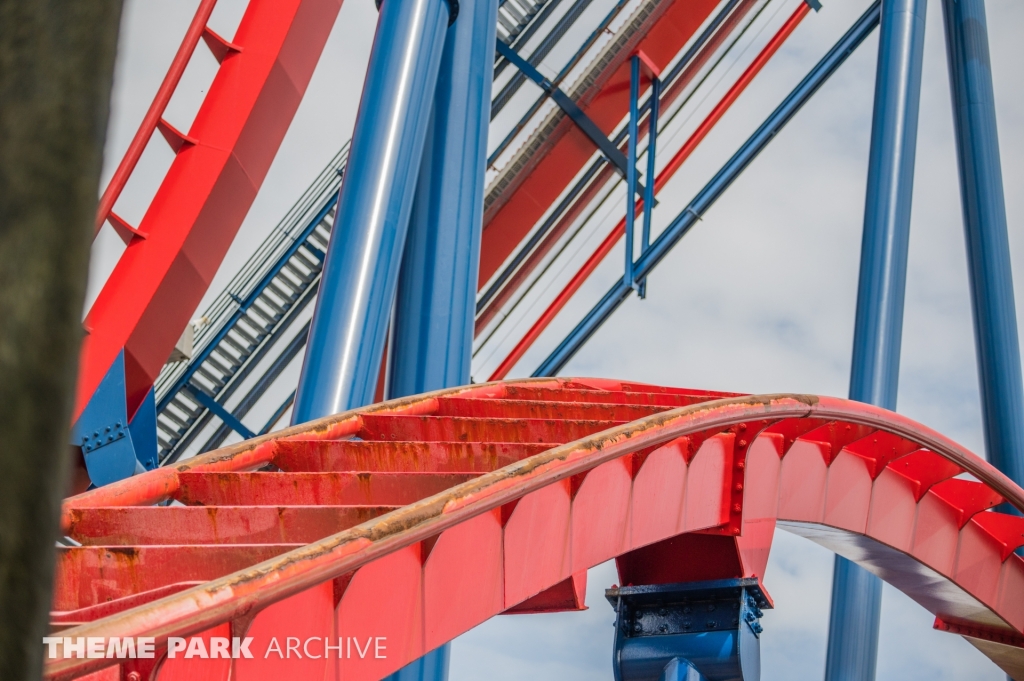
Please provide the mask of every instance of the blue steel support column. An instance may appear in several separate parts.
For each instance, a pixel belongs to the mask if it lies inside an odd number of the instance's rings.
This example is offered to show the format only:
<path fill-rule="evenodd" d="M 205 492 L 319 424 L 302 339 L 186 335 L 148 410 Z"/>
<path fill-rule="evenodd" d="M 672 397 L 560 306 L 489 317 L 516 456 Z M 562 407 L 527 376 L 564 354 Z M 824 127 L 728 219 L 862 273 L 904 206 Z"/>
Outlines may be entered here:
<path fill-rule="evenodd" d="M 469 383 L 484 194 L 486 153 L 498 0 L 480 0 L 461 5 L 459 20 L 448 30 L 434 105 L 399 280 L 391 356 L 389 397 L 405 396 Z"/>
<path fill-rule="evenodd" d="M 498 5 L 496 0 L 479 0 L 462 4 L 459 19 L 448 30 L 399 280 L 390 350 L 388 397 L 393 398 L 469 383 L 485 181 L 485 169 Z M 441 681 L 447 677 L 450 645 L 443 645 L 389 677 L 389 681 Z"/>
<path fill-rule="evenodd" d="M 367 404 L 373 400 L 397 280 L 449 17 L 458 9 L 455 0 L 387 0 L 381 9 L 353 137 L 351 152 L 342 189 L 297 392 L 292 422 L 299 423 Z"/>
<path fill-rule="evenodd" d="M 1020 485 L 1024 485 L 1024 392 L 1022 388 L 1021 365 L 996 120 L 984 0 L 943 0 L 947 48 L 957 141 L 962 203 L 970 276 L 986 447 L 990 462 Z"/>
<path fill-rule="evenodd" d="M 894 410 L 896 406 L 917 132 L 925 25 L 926 0 L 883 0 L 866 202 L 851 373 L 850 398 Z M 882 585 L 878 578 L 838 555 L 835 563 L 825 681 L 872 681 L 875 677 Z"/>
<path fill-rule="evenodd" d="M 634 260 L 634 237 L 635 215 L 634 205 L 637 187 L 637 172 L 636 168 L 638 139 L 640 72 L 640 57 L 635 55 L 631 59 L 631 70 L 629 104 L 629 109 L 626 180 L 627 180 L 625 222 L 625 241 L 624 284 L 634 289 L 637 285 L 633 276 Z"/>
<path fill-rule="evenodd" d="M 650 245 L 651 224 L 654 202 L 656 171 L 656 147 L 658 131 L 661 90 L 661 80 L 655 76 L 652 80 L 648 126 L 649 130 L 647 154 L 647 179 L 643 199 L 643 217 L 641 241 L 641 256 L 647 251 Z M 646 279 L 642 279 L 639 284 L 638 294 L 641 299 L 646 298 Z"/>

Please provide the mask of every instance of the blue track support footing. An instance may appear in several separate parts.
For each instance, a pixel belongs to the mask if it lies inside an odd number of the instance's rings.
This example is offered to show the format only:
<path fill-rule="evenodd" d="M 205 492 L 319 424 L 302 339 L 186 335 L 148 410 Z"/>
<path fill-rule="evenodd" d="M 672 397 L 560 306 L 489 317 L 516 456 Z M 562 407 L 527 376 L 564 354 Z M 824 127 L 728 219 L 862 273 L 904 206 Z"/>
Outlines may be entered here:
<path fill-rule="evenodd" d="M 92 484 L 98 487 L 129 477 L 144 469 L 137 459 L 128 417 L 126 403 L 124 351 L 122 349 L 95 391 L 79 418 L 72 428 L 71 444 L 81 448 L 85 466 Z"/>
<path fill-rule="evenodd" d="M 608 589 L 605 594 L 616 613 L 613 659 L 613 678 L 617 681 L 760 681 L 760 642 L 762 609 L 771 607 L 755 577 L 697 582 L 619 587 Z"/>

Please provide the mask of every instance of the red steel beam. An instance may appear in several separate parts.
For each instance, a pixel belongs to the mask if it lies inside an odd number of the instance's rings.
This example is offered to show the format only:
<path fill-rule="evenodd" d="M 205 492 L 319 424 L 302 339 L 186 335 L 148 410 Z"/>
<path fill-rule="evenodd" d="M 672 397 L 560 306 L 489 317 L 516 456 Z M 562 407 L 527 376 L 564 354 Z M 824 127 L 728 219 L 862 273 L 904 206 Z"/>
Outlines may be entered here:
<path fill-rule="evenodd" d="M 169 466 L 160 467 L 141 476 L 134 476 L 90 491 L 65 501 L 62 513 L 61 525 L 64 531 L 69 531 L 74 521 L 72 509 L 108 506 L 139 506 L 152 504 L 172 498 L 181 487 L 180 475 L 186 472 L 223 472 L 256 470 L 273 462 L 280 443 L 309 439 L 326 440 L 345 439 L 356 435 L 362 429 L 362 415 L 385 414 L 430 414 L 437 410 L 437 397 L 452 395 L 469 397 L 503 395 L 510 385 L 538 388 L 559 388 L 563 383 L 544 378 L 507 384 L 487 385 L 444 390 L 417 396 L 393 400 L 356 411 L 345 412 L 309 423 L 291 427 L 218 450 L 218 456 L 203 455 Z"/>
<path fill-rule="evenodd" d="M 785 23 L 762 50 L 721 100 L 657 176 L 655 184 L 656 193 L 662 189 L 772 57 L 810 11 L 810 7 L 802 2 Z M 622 218 L 569 282 L 550 304 L 489 378 L 492 381 L 503 379 L 511 370 L 615 246 L 625 233 L 625 218 Z M 634 207 L 637 214 L 642 210 L 642 200 L 637 200 Z"/>
<path fill-rule="evenodd" d="M 251 0 L 231 44 L 238 50 L 225 57 L 204 101 L 183 143 L 137 230 L 85 320 L 87 336 L 82 346 L 74 416 L 76 420 L 120 351 L 124 350 L 129 415 L 140 405 L 206 291 L 260 187 L 301 100 L 341 6 L 341 0 Z M 197 29 L 195 22 L 186 39 L 191 42 Z"/>

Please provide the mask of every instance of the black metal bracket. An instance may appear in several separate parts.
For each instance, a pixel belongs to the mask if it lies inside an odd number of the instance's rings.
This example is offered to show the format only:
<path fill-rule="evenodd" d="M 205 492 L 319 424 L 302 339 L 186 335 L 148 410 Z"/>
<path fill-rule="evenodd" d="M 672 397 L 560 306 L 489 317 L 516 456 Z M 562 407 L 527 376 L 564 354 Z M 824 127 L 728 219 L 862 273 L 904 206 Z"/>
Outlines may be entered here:
<path fill-rule="evenodd" d="M 755 578 L 745 578 L 688 583 L 617 587 L 606 590 L 606 597 L 616 612 L 615 651 L 613 655 L 615 676 L 621 681 L 647 681 L 657 678 L 679 678 L 678 669 L 692 669 L 702 681 L 756 681 L 760 675 L 760 642 L 762 609 L 770 608 L 771 604 Z M 677 673 L 667 674 L 670 669 L 675 669 Z M 681 678 L 693 678 L 690 673 Z"/>

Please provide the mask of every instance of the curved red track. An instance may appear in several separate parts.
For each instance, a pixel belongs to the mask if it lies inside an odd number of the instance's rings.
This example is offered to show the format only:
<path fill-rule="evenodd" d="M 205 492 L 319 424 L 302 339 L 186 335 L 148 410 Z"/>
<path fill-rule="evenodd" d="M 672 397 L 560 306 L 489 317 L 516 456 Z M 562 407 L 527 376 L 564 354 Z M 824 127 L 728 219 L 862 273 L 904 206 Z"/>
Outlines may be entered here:
<path fill-rule="evenodd" d="M 250 0 L 228 50 L 204 25 L 215 2 L 204 0 L 164 83 L 141 128 L 105 195 L 97 222 L 105 220 L 145 144 L 158 126 L 173 144 L 176 156 L 138 227 L 121 233 L 130 237 L 128 245 L 86 317 L 73 420 L 77 418 L 123 348 L 128 411 L 131 416 L 147 394 L 181 334 L 197 308 L 263 182 L 306 89 L 341 6 L 341 0 Z M 201 34 L 205 37 L 222 63 L 188 132 L 184 135 L 170 128 L 160 116 Z"/>
<path fill-rule="evenodd" d="M 615 557 L 623 583 L 662 583 L 763 575 L 776 525 L 810 538 L 870 569 L 936 615 L 936 626 L 962 634 L 1015 678 L 1024 678 L 1024 560 L 1013 552 L 1024 543 L 1024 519 L 991 510 L 1004 501 L 1024 510 L 1024 491 L 982 460 L 937 433 L 896 414 L 854 402 L 806 395 L 738 396 L 591 379 L 540 379 L 447 390 L 356 410 L 220 450 L 67 500 L 63 530 L 84 546 L 60 550 L 53 622 L 67 636 L 252 636 L 259 642 L 275 636 L 386 636 L 386 659 L 198 660 L 128 661 L 122 671 L 162 680 L 195 678 L 199 663 L 209 679 L 379 678 L 495 615 L 512 610 L 535 612 L 579 608 L 586 569 Z M 112 660 L 60 659 L 48 663 L 47 678 L 71 678 L 98 669 Z M 125 678 L 115 666 L 93 678 Z M 170 498 L 186 505 L 154 506 Z"/>

